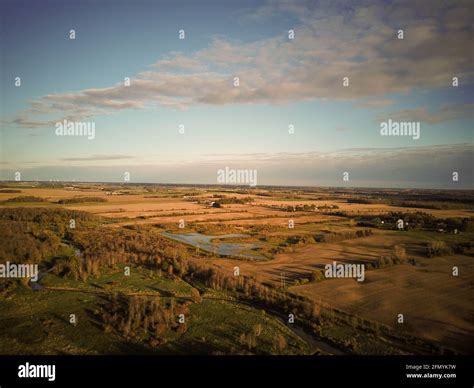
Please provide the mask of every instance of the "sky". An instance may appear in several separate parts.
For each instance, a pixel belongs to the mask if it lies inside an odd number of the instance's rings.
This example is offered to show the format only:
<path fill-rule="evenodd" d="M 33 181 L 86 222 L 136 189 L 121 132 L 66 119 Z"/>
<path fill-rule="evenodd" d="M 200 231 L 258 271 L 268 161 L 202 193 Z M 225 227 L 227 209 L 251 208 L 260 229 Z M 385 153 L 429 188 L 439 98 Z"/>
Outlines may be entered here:
<path fill-rule="evenodd" d="M 1 35 L 0 180 L 13 180 L 17 171 L 23 180 L 48 180 L 122 182 L 127 172 L 131 182 L 217 184 L 218 169 L 257 170 L 259 185 L 441 188 L 448 189 L 473 189 L 473 98 L 474 94 L 472 25 L 474 8 L 469 1 L 286 1 L 130 1 L 42 1 L 0 0 Z M 381 122 L 418 123 L 420 136 L 381 136 Z M 70 123 L 94 123 L 94 138 L 83 136 L 58 136 L 56 128 L 66 120 Z"/>

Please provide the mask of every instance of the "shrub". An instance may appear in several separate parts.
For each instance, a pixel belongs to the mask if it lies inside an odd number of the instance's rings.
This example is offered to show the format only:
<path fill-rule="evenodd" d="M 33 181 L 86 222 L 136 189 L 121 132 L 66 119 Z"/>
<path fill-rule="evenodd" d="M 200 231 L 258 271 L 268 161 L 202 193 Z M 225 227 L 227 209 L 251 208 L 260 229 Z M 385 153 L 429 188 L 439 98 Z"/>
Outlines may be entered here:
<path fill-rule="evenodd" d="M 430 257 L 446 255 L 451 254 L 452 252 L 451 248 L 443 241 L 436 240 L 430 242 L 427 247 L 427 256 Z"/>
<path fill-rule="evenodd" d="M 46 199 L 40 197 L 34 196 L 20 196 L 12 198 L 11 198 L 5 201 L 6 202 L 47 202 Z"/>
<path fill-rule="evenodd" d="M 57 202 L 60 204 L 73 204 L 77 203 L 96 202 L 107 202 L 107 199 L 100 197 L 75 197 L 73 198 L 67 198 L 61 199 Z"/>
<path fill-rule="evenodd" d="M 405 261 L 406 259 L 406 251 L 404 247 L 396 244 L 392 252 L 392 262 L 396 263 L 400 263 Z"/>

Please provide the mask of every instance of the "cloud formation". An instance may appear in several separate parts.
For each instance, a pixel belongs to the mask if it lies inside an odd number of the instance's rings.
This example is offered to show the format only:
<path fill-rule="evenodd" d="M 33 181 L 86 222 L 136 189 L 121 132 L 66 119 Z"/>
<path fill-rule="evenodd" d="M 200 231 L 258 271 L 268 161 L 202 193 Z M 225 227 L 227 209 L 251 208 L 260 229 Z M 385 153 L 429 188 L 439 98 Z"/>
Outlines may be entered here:
<path fill-rule="evenodd" d="M 217 184 L 217 170 L 227 167 L 238 169 L 257 169 L 258 173 L 259 185 L 316 186 L 389 187 L 474 189 L 474 144 L 456 144 L 435 146 L 387 148 L 357 148 L 343 149 L 329 152 L 283 153 L 253 153 L 245 155 L 233 154 L 212 154 L 197 160 L 182 161 L 178 164 L 157 162 L 142 163 L 139 157 L 123 162 L 119 165 L 107 165 L 107 163 L 96 163 L 92 156 L 89 163 L 83 163 L 84 158 L 77 158 L 79 163 L 72 162 L 66 166 L 60 164 L 26 168 L 21 170 L 23 180 L 48 180 L 52 179 L 84 181 L 105 181 L 122 182 L 124 170 L 131 173 L 131 182 Z M 0 180 L 13 180 L 15 170 L 6 166 L 0 169 Z M 451 174 L 455 171 L 459 173 L 459 181 L 453 183 Z M 349 172 L 350 180 L 346 182 L 342 180 L 343 172 Z M 432 168 L 435 163 L 437 168 Z"/>
<path fill-rule="evenodd" d="M 62 161 L 95 161 L 114 160 L 133 159 L 134 157 L 133 156 L 123 155 L 89 155 L 91 156 L 79 157 L 71 157 L 59 159 Z"/>
<path fill-rule="evenodd" d="M 442 122 L 464 118 L 472 118 L 474 110 L 474 103 L 469 104 L 453 105 L 446 105 L 435 111 L 429 111 L 426 107 L 420 108 L 406 109 L 386 114 L 379 116 L 379 120 L 384 120 L 390 118 L 397 121 L 401 121 L 420 122 L 430 124 L 437 124 Z"/>
<path fill-rule="evenodd" d="M 378 97 L 390 94 L 404 94 L 416 89 L 432 89 L 449 87 L 453 75 L 459 77 L 462 82 L 471 82 L 473 74 L 472 66 L 471 9 L 468 0 L 461 0 L 454 3 L 440 0 L 427 1 L 407 0 L 388 4 L 372 1 L 363 2 L 360 6 L 350 7 L 339 1 L 304 1 L 296 3 L 281 0 L 268 3 L 245 17 L 247 21 L 268 22 L 274 16 L 284 13 L 292 15 L 299 23 L 288 27 L 295 30 L 295 40 L 289 40 L 285 30 L 278 36 L 245 43 L 230 41 L 221 37 L 213 39 L 209 46 L 190 54 L 175 52 L 160 59 L 147 70 L 133 76 L 130 87 L 119 83 L 108 87 L 42 96 L 32 101 L 30 107 L 13 118 L 10 123 L 29 128 L 48 126 L 61 119 L 78 120 L 127 110 L 168 108 L 183 109 L 197 105 L 215 105 L 256 103 L 279 104 L 296 101 L 323 100 L 340 100 L 370 98 L 372 106 L 384 106 L 389 100 Z M 420 117 L 426 122 L 435 123 L 457 114 L 446 111 L 434 116 L 421 109 L 413 109 L 411 114 Z M 342 87 L 342 77 L 349 77 L 350 87 Z M 396 39 L 399 28 L 404 30 L 404 40 Z M 233 87 L 234 76 L 240 77 L 240 87 Z"/>

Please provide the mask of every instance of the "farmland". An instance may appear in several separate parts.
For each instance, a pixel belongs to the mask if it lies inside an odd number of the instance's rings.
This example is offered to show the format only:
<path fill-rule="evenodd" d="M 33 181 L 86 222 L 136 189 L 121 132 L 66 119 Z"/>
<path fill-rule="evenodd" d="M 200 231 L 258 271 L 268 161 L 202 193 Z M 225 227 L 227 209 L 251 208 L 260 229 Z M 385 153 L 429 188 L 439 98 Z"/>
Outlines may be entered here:
<path fill-rule="evenodd" d="M 388 190 L 266 187 L 258 188 L 204 186 L 77 183 L 9 182 L 0 189 L 0 225 L 6 237 L 0 247 L 0 262 L 36 262 L 44 273 L 35 292 L 27 282 L 0 279 L 0 348 L 6 354 L 123 354 L 413 354 L 470 353 L 474 340 L 474 311 L 471 298 L 474 282 L 474 194 L 468 191 Z M 334 262 L 363 265 L 366 271 L 363 283 L 351 278 L 329 279 L 325 277 L 325 266 Z M 190 244 L 178 236 L 213 236 L 205 245 Z M 70 323 L 71 313 L 77 321 Z"/>

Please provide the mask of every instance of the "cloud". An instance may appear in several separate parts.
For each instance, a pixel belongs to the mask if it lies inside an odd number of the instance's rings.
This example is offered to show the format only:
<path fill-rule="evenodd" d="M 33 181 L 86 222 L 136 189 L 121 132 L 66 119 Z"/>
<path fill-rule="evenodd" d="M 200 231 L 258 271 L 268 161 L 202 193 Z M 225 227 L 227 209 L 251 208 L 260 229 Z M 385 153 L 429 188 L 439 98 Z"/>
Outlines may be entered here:
<path fill-rule="evenodd" d="M 72 157 L 59 159 L 62 161 L 93 161 L 112 160 L 116 160 L 131 159 L 135 158 L 133 156 L 123 155 L 89 155 L 91 156 L 79 157 Z"/>
<path fill-rule="evenodd" d="M 272 1 L 251 12 L 256 18 L 268 22 L 273 15 L 289 14 L 298 22 L 290 28 L 295 29 L 295 40 L 288 40 L 286 29 L 277 36 L 244 43 L 216 36 L 207 47 L 189 54 L 176 52 L 159 59 L 146 70 L 135 75 L 129 87 L 119 83 L 106 88 L 88 89 L 67 93 L 44 95 L 32 101 L 30 108 L 18 113 L 10 122 L 21 127 L 49 126 L 52 122 L 64 119 L 75 120 L 127 110 L 155 110 L 161 108 L 183 109 L 198 105 L 248 104 L 258 103 L 279 104 L 297 101 L 367 99 L 362 105 L 383 106 L 388 100 L 379 97 L 388 94 L 401 94 L 420 89 L 433 89 L 447 87 L 454 74 L 466 83 L 471 82 L 473 76 L 471 51 L 472 47 L 469 2 L 461 0 L 454 3 L 434 0 L 429 2 L 412 0 L 385 4 L 369 1 L 350 7 L 339 1 L 304 1 L 294 4 L 289 1 Z M 396 33 L 402 27 L 406 39 L 397 40 Z M 350 87 L 342 87 L 342 77 L 350 77 Z M 240 87 L 233 87 L 234 76 L 240 77 Z M 54 116 L 53 120 L 40 120 L 41 115 Z"/>
<path fill-rule="evenodd" d="M 474 107 L 474 103 L 469 104 L 455 105 L 447 105 L 442 107 L 436 111 L 430 111 L 424 108 L 405 109 L 390 113 L 385 113 L 379 116 L 377 120 L 382 121 L 390 118 L 391 119 L 397 121 L 421 122 L 429 124 L 436 124 L 447 121 L 473 117 Z"/>
<path fill-rule="evenodd" d="M 30 120 L 27 117 L 21 116 L 19 116 L 10 122 L 24 128 L 32 128 L 45 127 L 49 127 L 53 126 L 55 122 L 53 121 Z M 3 123 L 8 123 L 8 121 L 6 120 L 2 120 Z"/>
<path fill-rule="evenodd" d="M 226 155 L 213 154 L 211 158 L 205 158 L 186 163 L 171 163 L 127 164 L 122 162 L 112 165 L 99 164 L 93 165 L 72 164 L 67 166 L 59 164 L 21 169 L 23 180 L 46 180 L 50 179 L 121 182 L 125 170 L 131 173 L 131 182 L 217 184 L 216 171 L 226 167 L 238 169 L 258 169 L 258 185 L 344 186 L 355 187 L 395 187 L 430 188 L 473 189 L 474 176 L 473 171 L 474 147 L 471 143 L 439 146 L 386 148 L 361 148 L 343 149 L 330 152 L 315 152 L 297 153 Z M 12 180 L 15 172 L 4 167 L 0 172 L 0 179 Z M 453 182 L 451 174 L 455 171 L 459 173 L 459 182 Z M 342 172 L 349 172 L 350 180 L 346 182 L 342 180 Z M 434 162 L 438 167 L 433 170 Z"/>
<path fill-rule="evenodd" d="M 355 107 L 362 108 L 380 108 L 389 106 L 394 104 L 396 102 L 392 99 L 374 99 L 372 100 L 368 100 L 362 101 L 355 103 Z"/>

